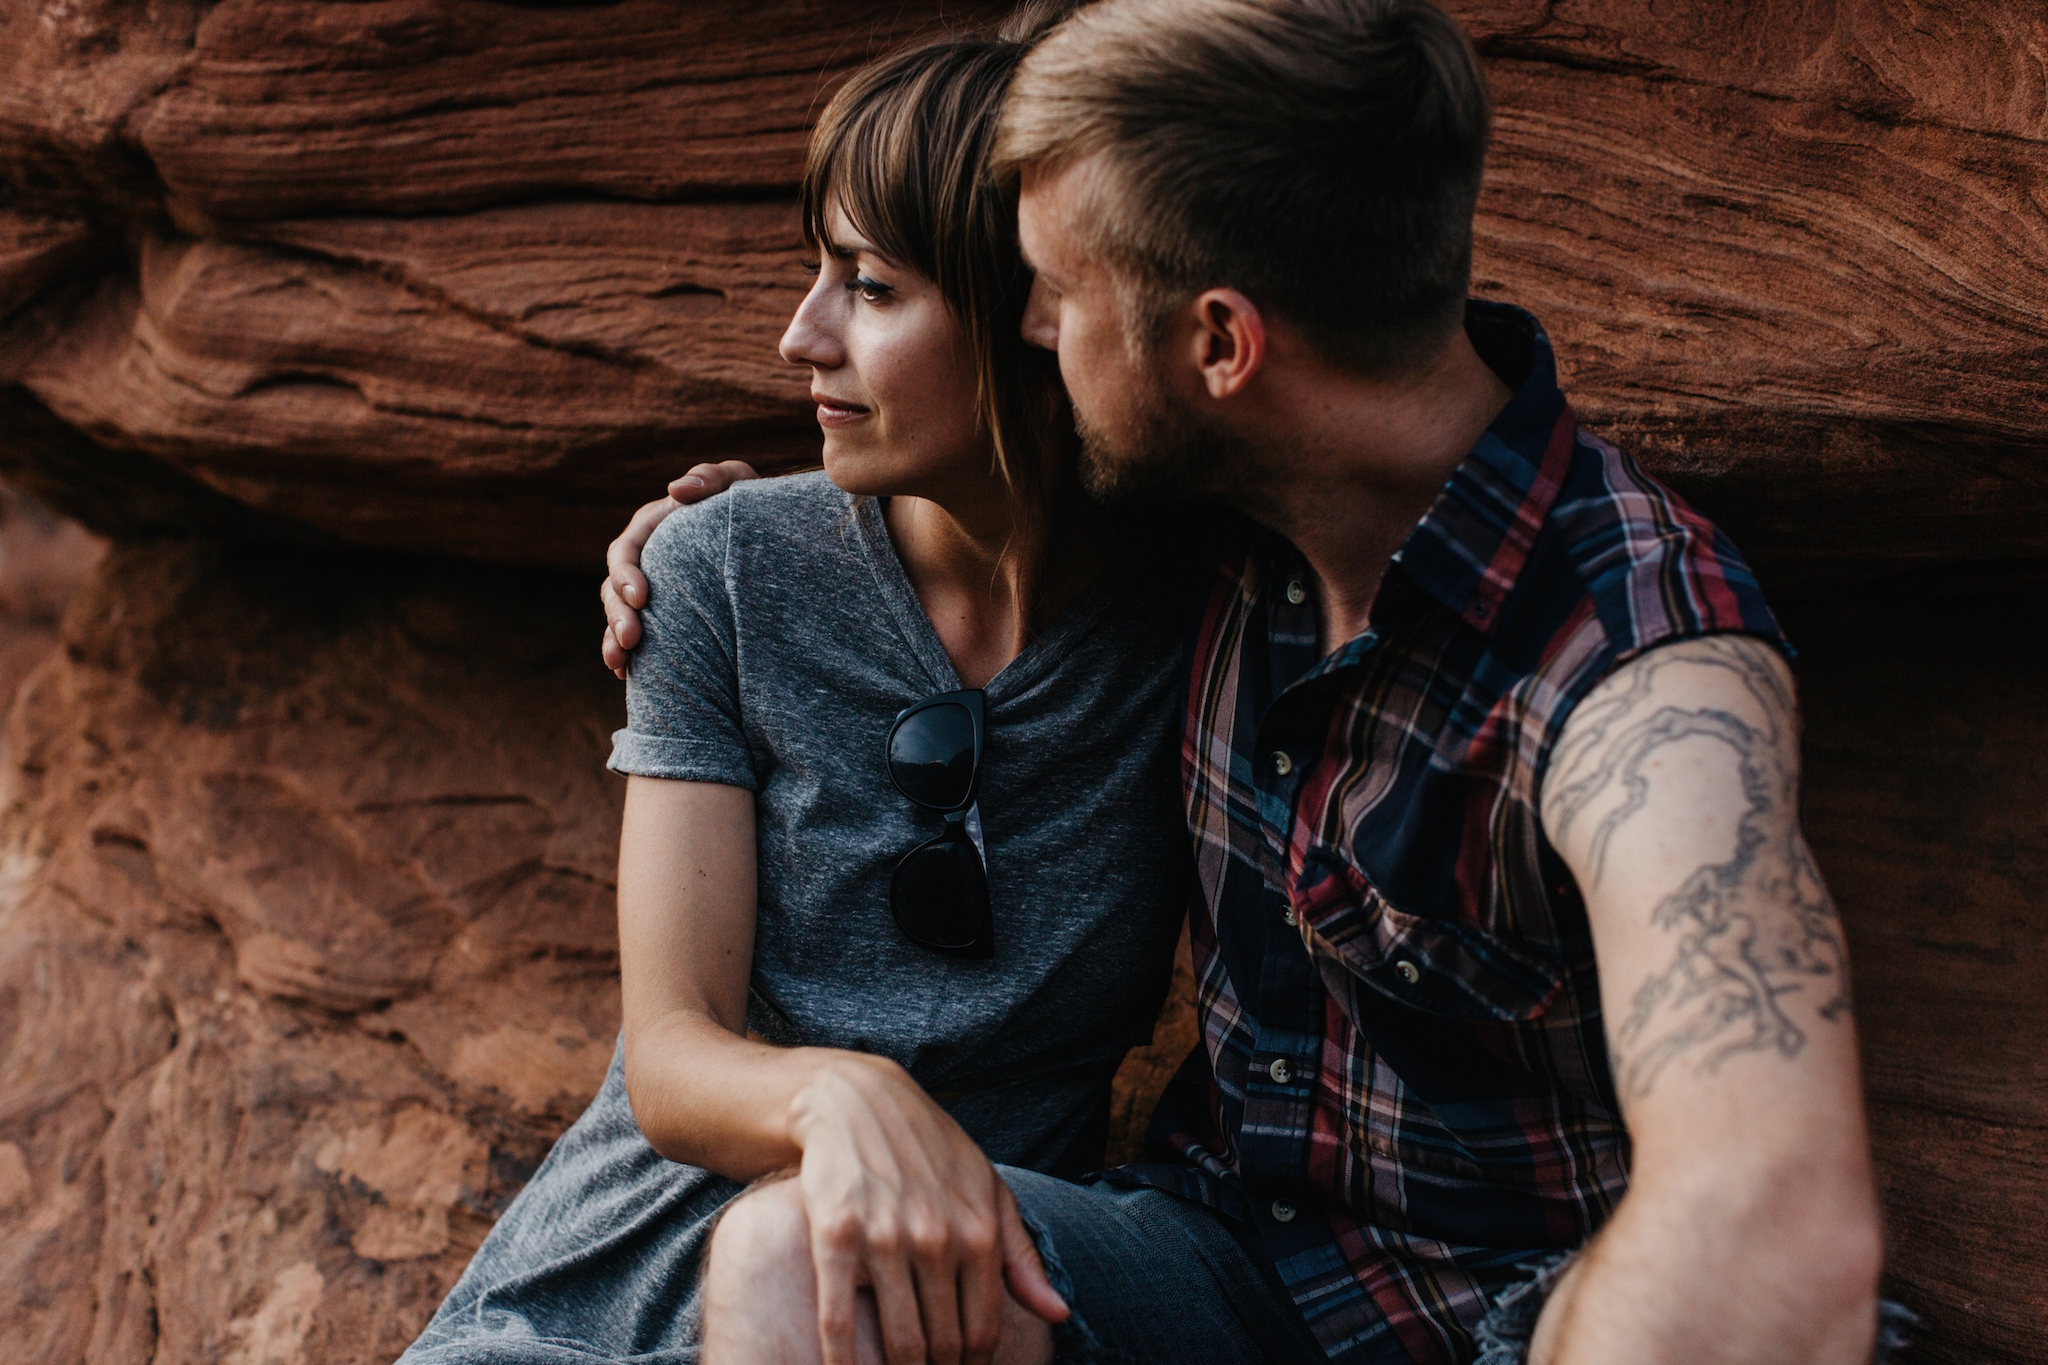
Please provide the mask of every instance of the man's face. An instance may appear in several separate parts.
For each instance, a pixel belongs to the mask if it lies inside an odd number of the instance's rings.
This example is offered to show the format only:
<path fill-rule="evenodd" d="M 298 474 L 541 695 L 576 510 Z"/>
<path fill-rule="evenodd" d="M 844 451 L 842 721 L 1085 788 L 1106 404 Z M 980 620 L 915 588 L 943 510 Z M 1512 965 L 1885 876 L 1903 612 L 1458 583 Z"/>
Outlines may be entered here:
<path fill-rule="evenodd" d="M 1221 494 L 1228 469 L 1245 454 L 1222 424 L 1204 414 L 1194 392 L 1176 392 L 1196 378 L 1192 362 L 1183 376 L 1171 365 L 1178 352 L 1170 324 L 1163 340 L 1147 312 L 1141 291 L 1119 277 L 1090 247 L 1089 218 L 1114 190 L 1096 158 L 1086 158 L 1050 174 L 1026 171 L 1020 188 L 1019 227 L 1021 251 L 1036 273 L 1021 329 L 1027 341 L 1056 351 L 1082 442 L 1082 477 L 1091 494 L 1104 499 L 1135 495 L 1194 496 Z"/>

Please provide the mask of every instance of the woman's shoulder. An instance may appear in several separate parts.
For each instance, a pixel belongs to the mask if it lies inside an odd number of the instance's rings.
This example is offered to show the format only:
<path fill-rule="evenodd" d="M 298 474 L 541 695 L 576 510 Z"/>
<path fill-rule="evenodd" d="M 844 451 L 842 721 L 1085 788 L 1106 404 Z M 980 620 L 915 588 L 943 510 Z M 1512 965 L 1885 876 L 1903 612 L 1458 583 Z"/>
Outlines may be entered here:
<path fill-rule="evenodd" d="M 641 562 L 649 576 L 686 576 L 715 566 L 723 570 L 736 550 L 744 550 L 749 558 L 783 559 L 791 547 L 814 545 L 821 530 L 843 525 L 853 500 L 818 471 L 746 481 L 704 501 L 684 507 L 669 515 L 649 538 Z"/>
<path fill-rule="evenodd" d="M 808 542 L 821 527 L 842 525 L 854 503 L 853 497 L 832 483 L 822 469 L 807 472 L 756 479 L 736 484 L 722 497 L 730 499 L 735 530 L 744 530 L 749 540 L 764 538 Z"/>

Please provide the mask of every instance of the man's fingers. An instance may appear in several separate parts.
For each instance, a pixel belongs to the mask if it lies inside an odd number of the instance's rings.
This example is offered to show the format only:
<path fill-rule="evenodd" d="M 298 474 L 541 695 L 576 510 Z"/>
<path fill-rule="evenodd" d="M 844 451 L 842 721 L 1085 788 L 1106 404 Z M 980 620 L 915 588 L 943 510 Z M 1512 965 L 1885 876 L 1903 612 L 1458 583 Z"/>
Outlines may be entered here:
<path fill-rule="evenodd" d="M 623 602 L 617 589 L 608 579 L 600 592 L 610 636 L 621 651 L 629 651 L 638 645 L 642 637 L 642 629 L 637 612 Z"/>
<path fill-rule="evenodd" d="M 999 1194 L 1004 1277 L 1010 1293 L 1026 1309 L 1050 1324 L 1064 1321 L 1070 1314 L 1070 1308 L 1050 1284 L 1033 1240 L 1018 1211 L 1014 1197 L 1006 1185 L 1001 1187 Z"/>
<path fill-rule="evenodd" d="M 665 497 L 643 505 L 633 514 L 624 530 L 606 549 L 607 576 L 616 586 L 625 604 L 638 609 L 646 604 L 646 583 L 638 568 L 641 554 L 648 540 L 663 520 L 681 506 L 672 498 Z"/>
<path fill-rule="evenodd" d="M 759 477 L 752 467 L 744 461 L 730 460 L 724 462 L 699 464 L 668 485 L 670 497 L 684 505 L 704 500 L 729 488 L 732 484 Z"/>
<path fill-rule="evenodd" d="M 626 680 L 629 655 L 616 641 L 612 627 L 607 625 L 601 647 L 601 652 L 606 665 L 621 681 Z"/>

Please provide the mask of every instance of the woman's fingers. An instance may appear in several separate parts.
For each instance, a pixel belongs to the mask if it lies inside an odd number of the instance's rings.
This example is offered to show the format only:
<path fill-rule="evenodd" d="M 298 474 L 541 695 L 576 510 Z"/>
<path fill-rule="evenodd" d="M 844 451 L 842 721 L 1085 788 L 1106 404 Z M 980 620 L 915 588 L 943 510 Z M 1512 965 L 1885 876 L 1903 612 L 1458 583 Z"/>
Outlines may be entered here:
<path fill-rule="evenodd" d="M 1063 1322 L 1070 1314 L 1070 1308 L 1050 1284 L 1033 1239 L 1023 1222 L 1014 1198 L 1006 1184 L 999 1191 L 999 1215 L 1001 1226 L 1004 1277 L 1010 1293 L 1027 1310 L 1049 1323 Z"/>
<path fill-rule="evenodd" d="M 854 1365 L 857 1300 L 856 1270 L 858 1263 L 858 1236 L 848 1237 L 845 1224 L 825 1229 L 815 1219 L 812 1223 L 812 1249 L 816 1281 L 821 1357 L 823 1365 Z"/>
<path fill-rule="evenodd" d="M 893 1238 L 884 1238 L 879 1245 L 872 1241 L 868 1270 L 883 1341 L 883 1353 L 888 1365 L 926 1365 L 927 1345 L 917 1286 L 911 1269 Z"/>
<path fill-rule="evenodd" d="M 961 1266 L 949 1257 L 921 1258 L 912 1261 L 912 1277 L 920 1305 L 926 1359 L 933 1365 L 961 1365 L 963 1334 L 961 1319 Z"/>
<path fill-rule="evenodd" d="M 962 1348 L 961 1358 L 965 1365 L 987 1365 L 993 1358 L 1000 1339 L 1004 1294 L 1001 1249 L 990 1222 L 990 1231 L 984 1245 L 978 1250 L 972 1245 L 963 1246 L 960 1265 L 959 1290 Z"/>

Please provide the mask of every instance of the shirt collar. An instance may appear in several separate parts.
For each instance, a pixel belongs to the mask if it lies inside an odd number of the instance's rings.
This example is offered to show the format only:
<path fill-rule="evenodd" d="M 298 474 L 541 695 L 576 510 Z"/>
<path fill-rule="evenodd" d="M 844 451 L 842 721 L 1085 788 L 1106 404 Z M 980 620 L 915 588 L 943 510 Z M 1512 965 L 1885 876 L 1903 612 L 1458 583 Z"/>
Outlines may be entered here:
<path fill-rule="evenodd" d="M 1528 365 L 1512 398 L 1440 490 L 1432 507 L 1404 543 L 1395 561 L 1410 580 L 1482 634 L 1490 631 L 1518 578 L 1563 483 L 1576 440 L 1576 421 L 1557 384 L 1554 354 L 1546 333 L 1533 315 L 1513 305 L 1474 300 L 1467 303 L 1466 329 L 1490 364 L 1500 371 L 1505 354 L 1526 343 Z M 1511 369 L 1502 379 L 1514 384 Z"/>

